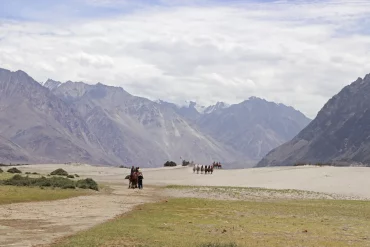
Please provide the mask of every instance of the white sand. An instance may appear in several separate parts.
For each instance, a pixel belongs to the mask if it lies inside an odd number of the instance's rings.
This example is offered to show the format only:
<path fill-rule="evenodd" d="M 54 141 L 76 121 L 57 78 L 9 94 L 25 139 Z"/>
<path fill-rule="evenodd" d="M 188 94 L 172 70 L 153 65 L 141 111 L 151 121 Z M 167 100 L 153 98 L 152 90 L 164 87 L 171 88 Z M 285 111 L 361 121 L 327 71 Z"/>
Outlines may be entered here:
<path fill-rule="evenodd" d="M 211 186 L 260 187 L 274 189 L 295 189 L 326 193 L 333 193 L 343 195 L 370 199 L 370 168 L 362 167 L 323 167 L 306 166 L 302 167 L 283 167 L 261 168 L 242 169 L 232 170 L 214 170 L 213 175 L 193 174 L 192 168 L 187 167 L 161 168 L 143 169 L 144 179 L 144 185 L 186 185 Z M 91 177 L 101 182 L 116 183 L 123 183 L 127 184 L 127 180 L 124 180 L 125 175 L 129 174 L 129 169 L 106 167 L 96 167 L 85 165 L 76 166 L 68 165 L 34 165 L 21 168 L 25 171 L 31 171 L 50 172 L 60 167 L 65 169 L 70 173 L 76 173 L 84 176 Z"/>

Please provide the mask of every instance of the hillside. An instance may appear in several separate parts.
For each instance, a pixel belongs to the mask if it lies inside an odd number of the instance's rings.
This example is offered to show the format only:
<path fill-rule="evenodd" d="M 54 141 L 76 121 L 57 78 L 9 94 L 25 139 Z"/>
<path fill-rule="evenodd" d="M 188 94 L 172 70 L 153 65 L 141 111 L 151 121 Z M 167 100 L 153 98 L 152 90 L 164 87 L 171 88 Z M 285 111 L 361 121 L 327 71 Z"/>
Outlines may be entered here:
<path fill-rule="evenodd" d="M 295 137 L 292 140 L 273 150 L 257 164 L 258 167 L 269 166 L 274 166 L 293 165 L 297 163 L 333 163 L 337 165 L 366 164 L 370 164 L 370 73 L 363 78 L 359 78 L 349 85 L 345 87 L 336 95 L 330 99 L 320 111 L 315 119 Z"/>

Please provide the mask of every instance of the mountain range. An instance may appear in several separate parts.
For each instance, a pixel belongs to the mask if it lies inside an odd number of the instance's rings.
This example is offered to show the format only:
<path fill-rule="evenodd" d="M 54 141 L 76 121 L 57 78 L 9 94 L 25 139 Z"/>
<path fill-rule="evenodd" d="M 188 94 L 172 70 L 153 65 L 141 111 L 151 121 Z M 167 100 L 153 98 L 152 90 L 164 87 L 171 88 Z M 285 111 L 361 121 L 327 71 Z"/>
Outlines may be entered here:
<path fill-rule="evenodd" d="M 162 166 L 165 161 L 172 160 L 178 162 L 182 159 L 191 160 L 200 163 L 210 163 L 215 160 L 234 167 L 251 167 L 272 149 L 289 140 L 309 124 L 310 120 L 294 108 L 253 97 L 238 104 L 230 105 L 220 102 L 208 107 L 198 106 L 196 102 L 191 102 L 186 106 L 180 106 L 160 100 L 154 101 L 132 95 L 121 88 L 104 85 L 100 83 L 92 85 L 81 82 L 68 81 L 64 83 L 49 79 L 44 83 L 39 83 L 22 71 L 13 72 L 5 69 L 0 69 L 0 162 L 56 163 L 73 162 L 118 166 L 118 165 L 150 167 Z"/>
<path fill-rule="evenodd" d="M 327 102 L 317 115 L 314 120 L 291 140 L 276 148 L 269 152 L 257 165 L 258 167 L 269 166 L 286 166 L 298 164 L 302 164 L 329 163 L 333 165 L 343 166 L 354 165 L 366 165 L 370 164 L 370 73 L 363 78 L 359 78 L 344 88 Z"/>

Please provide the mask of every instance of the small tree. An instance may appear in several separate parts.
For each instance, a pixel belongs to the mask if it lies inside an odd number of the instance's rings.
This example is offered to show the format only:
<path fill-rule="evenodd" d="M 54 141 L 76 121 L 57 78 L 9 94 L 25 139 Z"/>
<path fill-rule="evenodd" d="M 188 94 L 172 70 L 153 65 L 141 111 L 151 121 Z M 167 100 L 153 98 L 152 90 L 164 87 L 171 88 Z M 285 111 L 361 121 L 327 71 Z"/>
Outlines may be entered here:
<path fill-rule="evenodd" d="M 178 165 L 174 162 L 172 161 L 167 161 L 164 165 L 164 167 L 173 167 Z"/>
<path fill-rule="evenodd" d="M 182 166 L 187 166 L 191 163 L 189 161 L 183 160 L 182 162 Z"/>

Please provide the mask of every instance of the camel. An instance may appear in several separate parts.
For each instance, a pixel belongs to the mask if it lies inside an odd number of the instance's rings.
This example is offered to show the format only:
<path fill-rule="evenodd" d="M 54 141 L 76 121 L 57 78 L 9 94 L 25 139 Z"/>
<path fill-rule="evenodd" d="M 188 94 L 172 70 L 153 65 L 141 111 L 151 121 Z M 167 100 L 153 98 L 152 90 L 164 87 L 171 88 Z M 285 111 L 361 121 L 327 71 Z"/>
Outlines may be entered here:
<path fill-rule="evenodd" d="M 138 187 L 138 176 L 137 172 L 134 172 L 132 176 L 130 176 L 129 181 L 129 187 L 127 188 L 132 188 L 134 189 Z"/>

